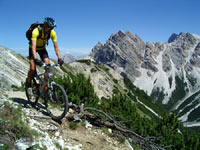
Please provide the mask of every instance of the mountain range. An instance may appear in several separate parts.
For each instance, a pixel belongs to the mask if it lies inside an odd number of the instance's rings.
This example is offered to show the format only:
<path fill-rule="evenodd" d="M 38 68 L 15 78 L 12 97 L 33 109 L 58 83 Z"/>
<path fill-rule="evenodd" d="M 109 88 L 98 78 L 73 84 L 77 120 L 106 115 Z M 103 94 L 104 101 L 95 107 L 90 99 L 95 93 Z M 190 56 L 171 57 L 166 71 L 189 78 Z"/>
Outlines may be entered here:
<path fill-rule="evenodd" d="M 94 47 L 90 55 L 96 62 L 98 64 L 105 64 L 109 66 L 124 77 L 128 77 L 136 87 L 138 87 L 143 90 L 154 99 L 154 102 L 159 104 L 171 111 L 175 112 L 184 125 L 188 127 L 193 127 L 200 126 L 200 98 L 199 100 L 200 92 L 200 36 L 194 34 L 188 33 L 172 34 L 167 42 L 163 43 L 159 42 L 155 43 L 149 42 L 145 42 L 137 35 L 133 35 L 130 31 L 124 32 L 120 31 L 111 35 L 107 41 L 103 44 L 99 42 Z"/>

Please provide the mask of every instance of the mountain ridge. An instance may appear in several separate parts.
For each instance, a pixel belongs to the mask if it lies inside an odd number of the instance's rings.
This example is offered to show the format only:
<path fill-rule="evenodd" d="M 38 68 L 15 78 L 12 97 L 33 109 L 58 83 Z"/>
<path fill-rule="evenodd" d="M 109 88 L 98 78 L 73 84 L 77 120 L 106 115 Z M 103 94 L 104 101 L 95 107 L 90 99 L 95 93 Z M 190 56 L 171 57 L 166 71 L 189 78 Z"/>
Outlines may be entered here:
<path fill-rule="evenodd" d="M 168 42 L 164 43 L 156 42 L 157 43 L 147 42 L 143 42 L 141 38 L 136 35 L 134 35 L 128 31 L 124 33 L 120 29 L 120 31 L 116 33 L 111 35 L 108 39 L 105 44 L 98 43 L 92 50 L 90 55 L 97 63 L 102 64 L 100 63 L 106 64 L 112 68 L 123 76 L 128 77 L 133 83 L 133 84 L 142 89 L 150 96 L 150 95 L 156 99 L 157 99 L 156 103 L 163 105 L 169 109 L 176 108 L 177 102 L 182 101 L 188 94 L 193 95 L 192 93 L 199 90 L 200 84 L 200 80 L 199 76 L 200 72 L 200 60 L 199 62 L 200 54 L 200 36 L 194 34 L 181 32 L 180 34 L 173 33 L 169 38 Z M 186 123 L 188 121 L 183 121 Z M 181 121 L 181 115 L 180 118 Z"/>

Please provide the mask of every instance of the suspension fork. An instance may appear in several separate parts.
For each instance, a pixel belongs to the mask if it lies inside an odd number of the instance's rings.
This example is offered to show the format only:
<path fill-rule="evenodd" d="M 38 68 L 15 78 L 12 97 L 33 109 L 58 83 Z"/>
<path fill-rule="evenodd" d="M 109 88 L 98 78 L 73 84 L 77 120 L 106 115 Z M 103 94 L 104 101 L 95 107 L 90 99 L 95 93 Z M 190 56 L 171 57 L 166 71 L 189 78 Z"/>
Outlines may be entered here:
<path fill-rule="evenodd" d="M 53 84 L 55 84 L 55 82 L 53 81 L 51 82 L 50 83 L 48 89 L 49 91 L 48 92 L 50 100 L 53 101 L 53 94 L 54 90 L 53 92 L 54 88 L 53 90 Z"/>
<path fill-rule="evenodd" d="M 49 85 L 50 73 L 50 68 L 46 67 L 48 68 L 45 68 L 44 78 L 44 82 L 42 88 L 42 92 L 44 93 L 44 97 L 45 103 L 47 108 L 48 106 L 48 100 L 49 98 L 52 99 L 52 93 L 50 89 L 52 89 L 52 84 L 50 83 Z"/>

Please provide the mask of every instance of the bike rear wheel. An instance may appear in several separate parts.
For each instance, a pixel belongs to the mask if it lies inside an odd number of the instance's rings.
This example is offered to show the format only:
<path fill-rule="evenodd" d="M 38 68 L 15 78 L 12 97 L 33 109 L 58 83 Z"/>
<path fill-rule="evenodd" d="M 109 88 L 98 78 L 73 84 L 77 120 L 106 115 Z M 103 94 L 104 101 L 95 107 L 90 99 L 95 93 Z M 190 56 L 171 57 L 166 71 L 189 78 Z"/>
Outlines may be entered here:
<path fill-rule="evenodd" d="M 44 97 L 46 98 L 47 112 L 49 113 L 50 117 L 56 120 L 60 120 L 65 117 L 65 116 L 68 111 L 68 98 L 66 93 L 64 89 L 59 85 L 55 83 L 52 83 L 52 84 L 51 88 L 49 88 L 47 93 L 49 93 Z"/>
<path fill-rule="evenodd" d="M 39 86 L 38 88 L 39 84 L 37 84 L 36 80 L 33 78 L 31 81 L 31 87 L 27 87 L 26 85 L 25 90 L 28 101 L 32 104 L 30 105 L 36 106 L 34 105 L 38 102 L 39 96 L 39 92 L 40 94 L 39 90 Z"/>

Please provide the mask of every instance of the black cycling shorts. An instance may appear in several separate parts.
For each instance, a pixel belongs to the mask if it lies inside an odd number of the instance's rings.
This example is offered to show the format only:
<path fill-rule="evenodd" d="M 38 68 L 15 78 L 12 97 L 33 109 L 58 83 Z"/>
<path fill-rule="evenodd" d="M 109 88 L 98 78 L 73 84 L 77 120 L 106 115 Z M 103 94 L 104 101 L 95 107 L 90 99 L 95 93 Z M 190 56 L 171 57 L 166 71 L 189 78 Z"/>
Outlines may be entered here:
<path fill-rule="evenodd" d="M 44 60 L 44 58 L 49 58 L 48 53 L 46 49 L 42 50 L 36 50 L 36 51 L 39 55 L 42 60 Z M 34 59 L 32 52 L 32 48 L 29 48 L 29 60 Z"/>

